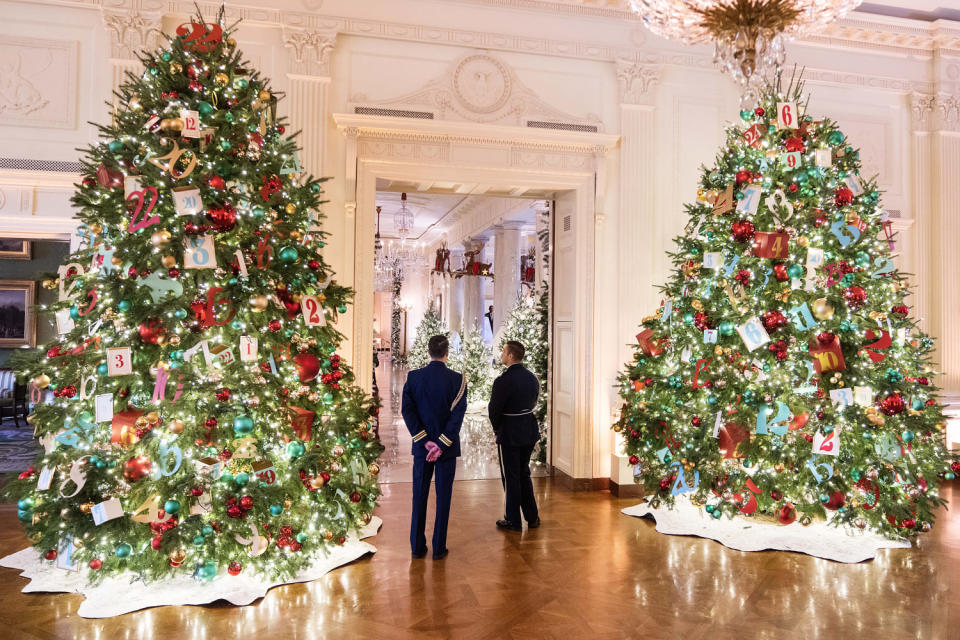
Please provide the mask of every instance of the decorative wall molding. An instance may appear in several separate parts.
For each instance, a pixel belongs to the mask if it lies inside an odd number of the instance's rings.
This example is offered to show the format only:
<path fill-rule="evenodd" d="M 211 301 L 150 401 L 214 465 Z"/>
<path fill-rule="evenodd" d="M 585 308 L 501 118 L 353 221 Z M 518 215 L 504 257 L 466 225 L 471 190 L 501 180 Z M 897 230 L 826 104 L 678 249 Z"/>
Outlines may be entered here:
<path fill-rule="evenodd" d="M 926 130 L 930 125 L 932 118 L 930 117 L 934 110 L 936 103 L 936 97 L 932 94 L 926 93 L 914 92 L 910 94 L 911 116 L 911 122 L 913 130 L 918 131 Z"/>
<path fill-rule="evenodd" d="M 147 13 L 141 13 L 138 9 L 128 10 L 102 8 L 102 14 L 104 25 L 110 37 L 111 58 L 128 59 L 136 58 L 136 54 L 141 50 L 157 47 L 165 40 L 162 30 L 161 14 L 157 12 Z"/>
<path fill-rule="evenodd" d="M 960 95 L 954 95 L 941 93 L 937 95 L 936 104 L 937 130 L 942 131 L 951 131 L 955 132 L 960 131 Z"/>
<path fill-rule="evenodd" d="M 960 132 L 960 95 L 945 93 L 934 94 L 914 92 L 910 95 L 912 127 L 914 131 L 935 131 Z"/>
<path fill-rule="evenodd" d="M 289 73 L 313 76 L 329 77 L 331 57 L 335 47 L 337 34 L 336 30 L 301 29 L 284 26 L 283 31 L 283 44 L 290 51 L 289 62 Z"/>
<path fill-rule="evenodd" d="M 76 98 L 78 42 L 74 41 L 0 36 L 0 125 L 73 129 L 76 125 Z"/>
<path fill-rule="evenodd" d="M 489 52 L 472 51 L 458 58 L 443 74 L 429 81 L 421 88 L 402 96 L 388 99 L 372 100 L 363 94 L 353 95 L 350 100 L 352 108 L 360 106 L 434 112 L 436 119 L 525 126 L 530 121 L 550 122 L 601 128 L 600 119 L 593 114 L 580 117 L 560 111 L 541 99 L 521 81 L 510 65 Z"/>
<path fill-rule="evenodd" d="M 662 71 L 658 65 L 652 65 L 630 60 L 616 60 L 616 70 L 621 104 L 648 104 L 651 100 L 651 87 L 661 81 Z"/>

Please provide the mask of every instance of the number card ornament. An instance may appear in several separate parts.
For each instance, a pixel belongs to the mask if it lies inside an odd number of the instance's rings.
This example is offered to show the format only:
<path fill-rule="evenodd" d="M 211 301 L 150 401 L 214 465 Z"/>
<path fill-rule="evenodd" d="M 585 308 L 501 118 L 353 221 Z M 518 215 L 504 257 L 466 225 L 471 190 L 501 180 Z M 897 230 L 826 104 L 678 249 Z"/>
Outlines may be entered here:
<path fill-rule="evenodd" d="M 185 247 L 184 264 L 185 268 L 204 269 L 215 269 L 217 266 L 213 236 L 192 236 L 185 238 L 184 243 Z"/>
<path fill-rule="evenodd" d="M 718 337 L 718 330 L 714 329 L 705 329 L 703 335 L 703 340 L 705 344 L 716 344 Z"/>
<path fill-rule="evenodd" d="M 90 512 L 96 526 L 100 525 L 107 521 L 122 517 L 124 513 L 121 502 L 113 496 L 112 498 L 94 505 L 91 509 Z"/>
<path fill-rule="evenodd" d="M 827 434 L 818 431 L 814 436 L 812 447 L 813 453 L 837 457 L 839 454 L 839 442 L 836 430 Z"/>
<path fill-rule="evenodd" d="M 795 129 L 798 125 L 798 116 L 796 102 L 777 102 L 777 123 L 778 129 Z"/>
<path fill-rule="evenodd" d="M 684 470 L 682 464 L 679 462 L 674 462 L 670 467 L 677 467 L 676 479 L 670 495 L 675 496 L 694 491 L 699 487 L 699 471 L 695 471 L 694 478 L 694 482 L 692 486 L 687 484 L 684 475 Z"/>
<path fill-rule="evenodd" d="M 170 177 L 175 181 L 189 176 L 195 168 L 198 162 L 197 156 L 192 154 L 186 168 L 181 170 L 176 166 L 181 157 L 190 151 L 188 148 L 180 149 L 178 142 L 172 139 L 173 148 L 168 154 L 154 158 L 148 158 L 147 161 L 165 172 L 169 173 Z"/>
<path fill-rule="evenodd" d="M 276 472 L 271 461 L 260 461 L 254 462 L 252 466 L 254 474 L 258 479 L 260 481 L 268 485 L 273 485 L 276 481 Z"/>
<path fill-rule="evenodd" d="M 719 193 L 714 203 L 712 214 L 714 215 L 723 215 L 733 210 L 735 201 L 734 194 L 734 185 L 730 184 L 723 192 Z"/>
<path fill-rule="evenodd" d="M 792 307 L 788 312 L 797 328 L 803 331 L 809 331 L 814 329 L 819 326 L 813 316 L 808 304 L 805 301 L 803 304 Z"/>
<path fill-rule="evenodd" d="M 724 263 L 722 252 L 707 252 L 703 254 L 703 267 L 709 269 L 717 269 L 722 268 Z"/>
<path fill-rule="evenodd" d="M 793 151 L 780 154 L 780 162 L 789 170 L 793 170 L 801 166 L 802 162 L 802 153 L 797 151 Z"/>
<path fill-rule="evenodd" d="M 751 352 L 770 341 L 769 336 L 758 317 L 754 316 L 741 325 L 736 328 L 747 349 Z"/>
<path fill-rule="evenodd" d="M 853 174 L 849 174 L 844 178 L 843 182 L 855 197 L 862 195 L 864 191 L 862 185 L 857 176 Z"/>
<path fill-rule="evenodd" d="M 132 373 L 132 352 L 130 347 L 106 348 L 108 371 L 108 376 L 115 376 L 128 375 Z"/>
<path fill-rule="evenodd" d="M 170 519 L 173 515 L 164 513 L 162 517 L 160 516 L 162 509 L 160 505 L 160 499 L 159 495 L 155 494 L 142 503 L 130 516 L 131 520 L 139 523 L 150 524 L 154 522 L 164 522 Z"/>
<path fill-rule="evenodd" d="M 744 485 L 745 492 L 747 499 L 744 504 L 738 505 L 738 509 L 745 514 L 752 514 L 758 509 L 758 503 L 755 496 L 763 494 L 761 489 L 756 485 L 752 478 L 748 478 Z M 742 495 L 738 501 L 739 502 L 744 502 Z M 740 494 L 735 494 L 735 498 Z"/>
<path fill-rule="evenodd" d="M 63 286 L 72 278 L 82 276 L 85 272 L 83 265 L 76 263 L 67 263 L 69 264 L 59 266 L 58 269 L 59 288 L 58 293 L 58 301 L 62 302 L 75 300 L 80 294 L 80 291 L 76 289 L 80 282 L 74 282 L 68 287 Z"/>
<path fill-rule="evenodd" d="M 873 405 L 873 400 L 874 394 L 872 388 L 867 386 L 854 386 L 854 400 L 857 405 L 867 407 Z"/>
<path fill-rule="evenodd" d="M 871 360 L 876 363 L 882 362 L 886 357 L 887 353 L 880 353 L 880 351 L 887 351 L 892 345 L 892 339 L 889 332 L 885 330 L 881 330 L 879 337 L 872 329 L 866 329 L 864 336 L 866 340 L 876 340 L 875 342 L 863 346 L 861 350 L 865 351 Z"/>
<path fill-rule="evenodd" d="M 139 176 L 129 175 L 124 176 L 124 198 L 128 200 L 133 193 L 143 189 Z"/>
<path fill-rule="evenodd" d="M 81 491 L 85 484 L 86 480 L 85 468 L 90 456 L 86 455 L 73 461 L 70 466 L 68 476 L 61 484 L 58 491 L 60 496 L 64 498 L 71 498 L 77 495 Z M 65 489 L 69 486 L 70 482 L 74 484 L 75 488 L 71 493 L 65 493 Z"/>
<path fill-rule="evenodd" d="M 184 124 L 181 134 L 184 138 L 198 138 L 202 135 L 200 129 L 200 123 L 199 112 L 194 110 L 181 109 L 180 116 Z"/>
<path fill-rule="evenodd" d="M 822 168 L 829 168 L 832 164 L 832 153 L 830 149 L 816 149 L 815 154 L 815 162 L 817 167 Z"/>
<path fill-rule="evenodd" d="M 824 479 L 832 477 L 834 472 L 832 464 L 825 462 L 817 462 L 815 456 L 813 456 L 807 460 L 806 466 L 810 471 L 817 483 L 817 484 L 821 484 Z M 820 468 L 824 468 L 825 472 L 822 476 L 817 470 Z"/>
<path fill-rule="evenodd" d="M 744 188 L 741 192 L 744 196 L 737 204 L 736 211 L 750 215 L 756 215 L 762 194 L 762 187 L 758 184 L 750 184 Z"/>
<path fill-rule="evenodd" d="M 258 338 L 249 336 L 240 336 L 239 348 L 240 350 L 240 360 L 243 362 L 256 362 L 258 358 Z"/>
<path fill-rule="evenodd" d="M 808 350 L 812 358 L 816 372 L 820 374 L 835 371 L 840 371 L 845 370 L 845 363 L 839 338 L 840 337 L 834 336 L 831 340 L 824 342 L 818 339 L 811 340 L 808 345 Z"/>
<path fill-rule="evenodd" d="M 830 398 L 833 403 L 840 411 L 853 404 L 854 400 L 853 390 L 848 388 L 842 388 L 840 389 L 834 389 L 830 390 Z"/>
<path fill-rule="evenodd" d="M 763 136 L 760 131 L 759 125 L 755 123 L 744 132 L 744 139 L 747 144 L 755 149 L 759 148 Z"/>
<path fill-rule="evenodd" d="M 775 401 L 776 413 L 774 416 L 774 408 L 767 404 L 761 405 L 758 411 L 756 423 L 756 434 L 761 435 L 771 433 L 777 435 L 785 435 L 789 429 L 789 423 L 792 418 L 792 415 L 787 405 L 780 401 Z"/>
<path fill-rule="evenodd" d="M 222 27 L 215 23 L 206 23 L 204 24 L 192 22 L 179 25 L 176 30 L 177 36 L 183 37 L 183 50 L 200 53 L 208 53 L 214 49 L 222 40 Z"/>
<path fill-rule="evenodd" d="M 301 307 L 302 313 L 305 323 L 308 327 L 320 326 L 322 327 L 326 326 L 324 310 L 318 299 L 314 296 L 303 296 L 301 299 Z"/>
<path fill-rule="evenodd" d="M 764 202 L 768 210 L 772 213 L 778 224 L 785 225 L 793 215 L 794 211 L 793 206 L 782 189 L 777 189 L 774 193 L 766 198 Z"/>
<path fill-rule="evenodd" d="M 154 303 L 160 303 L 167 295 L 171 294 L 175 297 L 181 296 L 183 292 L 183 286 L 175 280 L 162 277 L 159 271 L 153 271 L 145 278 L 138 279 L 138 283 L 149 287 L 150 291 L 150 296 Z"/>
<path fill-rule="evenodd" d="M 752 247 L 754 256 L 763 258 L 780 259 L 784 259 L 788 257 L 788 245 L 789 235 L 784 232 L 756 232 Z"/>
<path fill-rule="evenodd" d="M 861 236 L 861 232 L 857 225 L 847 225 L 845 218 L 842 216 L 831 224 L 830 230 L 838 240 L 842 248 L 846 247 L 857 242 Z"/>
<path fill-rule="evenodd" d="M 59 541 L 56 562 L 57 568 L 65 570 L 75 571 L 79 571 L 79 567 L 73 556 L 77 548 L 75 544 L 72 536 L 68 535 Z"/>
<path fill-rule="evenodd" d="M 195 187 L 179 187 L 173 189 L 172 193 L 174 198 L 175 210 L 178 216 L 195 215 L 200 213 L 204 208 L 202 198 L 199 189 Z"/>

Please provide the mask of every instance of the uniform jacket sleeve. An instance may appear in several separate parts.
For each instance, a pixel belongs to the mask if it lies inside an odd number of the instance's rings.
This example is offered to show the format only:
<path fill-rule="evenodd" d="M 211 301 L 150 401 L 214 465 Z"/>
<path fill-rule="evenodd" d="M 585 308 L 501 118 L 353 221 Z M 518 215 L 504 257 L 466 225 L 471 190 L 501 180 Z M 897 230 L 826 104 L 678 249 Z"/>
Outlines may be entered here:
<path fill-rule="evenodd" d="M 423 444 L 423 439 L 426 438 L 426 432 L 423 428 L 423 422 L 418 412 L 411 383 L 412 376 L 409 375 L 403 387 L 402 398 L 401 413 L 406 427 L 414 442 Z"/>
<path fill-rule="evenodd" d="M 467 406 L 467 385 L 464 385 L 464 392 L 458 403 L 454 407 L 438 439 L 440 447 L 445 451 L 458 439 Z M 459 391 L 459 383 L 457 387 Z"/>
<path fill-rule="evenodd" d="M 504 408 L 506 400 L 506 386 L 503 375 L 495 379 L 492 387 L 491 396 L 488 406 L 488 416 L 493 427 L 494 433 L 499 435 Z"/>

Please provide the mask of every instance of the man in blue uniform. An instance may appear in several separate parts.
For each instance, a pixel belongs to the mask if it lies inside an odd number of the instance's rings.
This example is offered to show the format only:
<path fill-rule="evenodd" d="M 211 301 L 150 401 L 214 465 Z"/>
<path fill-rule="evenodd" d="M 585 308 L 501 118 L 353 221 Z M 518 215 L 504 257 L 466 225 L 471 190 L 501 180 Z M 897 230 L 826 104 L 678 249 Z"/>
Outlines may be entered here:
<path fill-rule="evenodd" d="M 509 341 L 505 344 L 500 360 L 508 369 L 494 381 L 488 408 L 489 416 L 500 448 L 502 470 L 506 495 L 504 518 L 496 523 L 498 528 L 518 531 L 522 530 L 521 512 L 531 529 L 541 525 L 530 476 L 529 461 L 534 448 L 540 438 L 538 423 L 533 412 L 539 395 L 539 383 L 535 375 L 521 364 L 526 351 L 521 342 Z"/>
<path fill-rule="evenodd" d="M 425 524 L 431 476 L 436 472 L 436 515 L 432 544 L 434 560 L 447 556 L 446 537 L 452 491 L 456 468 L 456 458 L 460 456 L 459 435 L 467 405 L 465 376 L 447 368 L 446 363 L 449 348 L 448 339 L 440 334 L 429 338 L 428 349 L 431 360 L 426 367 L 409 372 L 403 390 L 401 411 L 405 424 L 413 439 L 412 452 L 414 457 L 413 478 L 413 502 L 410 539 L 413 558 L 423 558 L 426 554 Z"/>

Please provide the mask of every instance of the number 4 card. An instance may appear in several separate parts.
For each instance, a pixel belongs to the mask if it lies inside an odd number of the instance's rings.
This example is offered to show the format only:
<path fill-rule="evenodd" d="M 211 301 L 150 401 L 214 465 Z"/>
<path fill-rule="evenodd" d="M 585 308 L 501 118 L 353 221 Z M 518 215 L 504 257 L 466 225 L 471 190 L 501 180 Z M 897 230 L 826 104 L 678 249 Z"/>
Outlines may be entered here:
<path fill-rule="evenodd" d="M 108 371 L 108 376 L 118 376 L 132 374 L 132 356 L 130 347 L 119 347 L 115 348 L 106 348 Z"/>
<path fill-rule="evenodd" d="M 304 296 L 301 300 L 301 307 L 304 320 L 308 327 L 319 326 L 326 326 L 323 307 L 315 296 Z"/>

